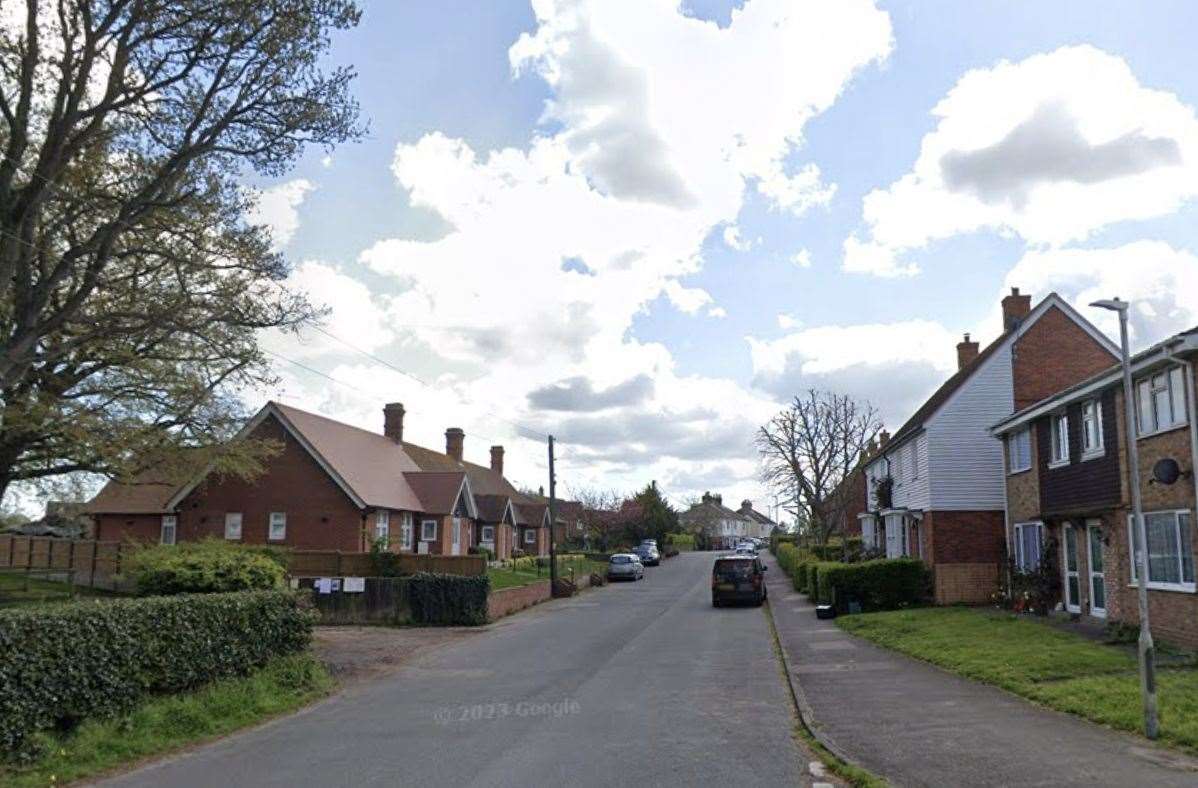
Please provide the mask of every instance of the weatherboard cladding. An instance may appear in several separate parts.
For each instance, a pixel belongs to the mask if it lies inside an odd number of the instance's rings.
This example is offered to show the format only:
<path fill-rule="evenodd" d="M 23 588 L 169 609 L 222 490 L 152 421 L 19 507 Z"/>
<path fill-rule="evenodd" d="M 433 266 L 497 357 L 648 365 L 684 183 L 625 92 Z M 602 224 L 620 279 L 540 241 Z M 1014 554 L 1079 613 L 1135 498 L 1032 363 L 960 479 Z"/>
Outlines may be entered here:
<path fill-rule="evenodd" d="M 1067 409 L 1070 464 L 1054 468 L 1048 466 L 1051 453 L 1051 417 L 1044 417 L 1034 422 L 1040 477 L 1041 514 L 1046 515 L 1088 514 L 1119 504 L 1121 497 L 1121 477 L 1119 461 L 1120 436 L 1118 430 L 1117 406 L 1114 389 L 1108 389 L 1101 395 L 1102 423 L 1104 447 L 1102 456 L 1082 460 L 1082 430 L 1081 413 L 1083 402 L 1072 403 Z"/>

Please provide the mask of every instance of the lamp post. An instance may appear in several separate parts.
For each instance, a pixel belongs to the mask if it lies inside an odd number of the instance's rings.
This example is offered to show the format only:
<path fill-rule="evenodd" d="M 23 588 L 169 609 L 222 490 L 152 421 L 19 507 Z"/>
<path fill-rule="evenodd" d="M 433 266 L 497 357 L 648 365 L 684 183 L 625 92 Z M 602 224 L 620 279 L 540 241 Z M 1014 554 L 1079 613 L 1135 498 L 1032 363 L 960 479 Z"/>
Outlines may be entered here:
<path fill-rule="evenodd" d="M 1116 299 L 1095 301 L 1091 306 L 1118 312 L 1120 325 L 1121 355 L 1125 413 L 1125 435 L 1129 467 L 1134 527 L 1133 536 L 1135 543 L 1140 628 L 1138 651 L 1144 718 L 1145 736 L 1150 739 L 1157 739 L 1158 731 L 1155 672 L 1155 651 L 1149 623 L 1146 530 L 1142 508 L 1138 450 L 1136 439 L 1135 414 L 1127 324 L 1129 303 Z"/>

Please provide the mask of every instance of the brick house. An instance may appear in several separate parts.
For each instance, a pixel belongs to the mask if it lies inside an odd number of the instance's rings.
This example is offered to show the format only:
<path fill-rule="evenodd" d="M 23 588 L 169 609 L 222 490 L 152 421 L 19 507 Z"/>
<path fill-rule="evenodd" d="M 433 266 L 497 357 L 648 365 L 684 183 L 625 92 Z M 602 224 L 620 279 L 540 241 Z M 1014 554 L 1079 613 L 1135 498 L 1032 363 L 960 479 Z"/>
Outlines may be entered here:
<path fill-rule="evenodd" d="M 1117 346 L 1053 292 L 1032 309 L 1031 298 L 1015 289 L 1002 300 L 1003 332 L 983 350 L 968 335 L 957 345 L 958 369 L 892 436 L 882 433 L 878 448 L 865 464 L 866 506 L 859 515 L 864 542 L 891 557 L 919 557 L 933 569 L 936 603 L 986 603 L 997 587 L 1004 550 L 1006 494 L 1003 451 L 991 434 L 988 426 L 1020 409 L 1111 366 L 1118 358 Z"/>
<path fill-rule="evenodd" d="M 776 523 L 767 516 L 754 509 L 751 500 L 742 500 L 741 505 L 736 511 L 751 522 L 747 535 L 751 537 L 762 539 L 768 539 Z"/>
<path fill-rule="evenodd" d="M 526 500 L 502 474 L 503 447 L 492 447 L 492 468 L 463 460 L 464 433 L 456 428 L 447 429 L 445 454 L 403 441 L 403 406 L 395 402 L 385 407 L 382 435 L 271 401 L 242 428 L 241 437 L 274 441 L 282 450 L 267 461 L 264 473 L 250 480 L 204 472 L 188 480 L 165 480 L 148 473 L 130 483 L 110 481 L 85 508 L 95 523 L 95 538 L 105 541 L 131 539 L 167 543 L 211 537 L 256 544 L 278 544 L 294 548 L 365 552 L 378 539 L 384 539 L 392 551 L 453 555 L 492 540 L 499 557 L 510 555 L 511 531 Z"/>
<path fill-rule="evenodd" d="M 992 430 L 1005 447 L 1008 508 L 1007 539 L 1016 572 L 1035 569 L 1050 542 L 1058 555 L 1064 611 L 1097 619 L 1109 619 L 1139 626 L 1138 599 L 1132 558 L 1130 473 L 1127 452 L 1121 368 L 1117 365 L 1005 418 Z M 1195 403 L 1198 332 L 1197 328 L 1174 336 L 1136 355 L 1132 360 L 1140 481 L 1149 549 L 1149 610 L 1154 635 L 1166 641 L 1198 648 L 1198 608 L 1194 572 L 1196 501 L 1198 497 L 1198 408 Z M 1170 484 L 1164 469 L 1178 467 L 1181 476 Z M 1161 474 L 1153 471 L 1162 462 Z"/>
<path fill-rule="evenodd" d="M 747 516 L 723 505 L 721 495 L 705 492 L 699 501 L 678 515 L 678 520 L 685 530 L 702 535 L 710 549 L 726 549 L 734 547 L 742 540 L 757 530 L 757 524 Z"/>

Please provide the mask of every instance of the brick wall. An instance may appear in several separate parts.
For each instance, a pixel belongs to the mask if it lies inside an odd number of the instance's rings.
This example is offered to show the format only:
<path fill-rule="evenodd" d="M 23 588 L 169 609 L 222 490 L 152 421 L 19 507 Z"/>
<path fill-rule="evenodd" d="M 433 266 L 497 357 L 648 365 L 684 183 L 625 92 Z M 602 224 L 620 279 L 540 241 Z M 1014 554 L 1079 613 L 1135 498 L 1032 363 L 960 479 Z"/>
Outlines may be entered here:
<path fill-rule="evenodd" d="M 1054 394 L 1115 364 L 1118 360 L 1074 321 L 1054 305 L 1015 342 L 1012 350 L 1015 411 L 1019 410 Z"/>
<path fill-rule="evenodd" d="M 999 588 L 999 565 L 995 563 L 952 563 L 935 565 L 933 569 L 934 574 L 935 602 L 939 605 L 963 604 L 972 605 L 982 605 L 990 603 L 992 596 Z"/>
<path fill-rule="evenodd" d="M 124 541 L 129 540 L 158 543 L 161 535 L 161 515 L 151 514 L 124 515 L 120 514 L 99 514 L 93 516 L 95 527 L 93 535 L 97 541 Z"/>
<path fill-rule="evenodd" d="M 985 563 L 998 564 L 1002 561 L 1004 538 L 1004 520 L 1002 511 L 930 511 L 925 514 L 921 527 L 925 545 L 928 549 L 923 559 L 930 564 L 960 564 Z"/>
<path fill-rule="evenodd" d="M 550 599 L 551 595 L 551 585 L 549 580 L 532 582 L 524 586 L 505 589 L 491 592 L 488 599 L 488 618 L 493 621 L 504 616 Z"/>

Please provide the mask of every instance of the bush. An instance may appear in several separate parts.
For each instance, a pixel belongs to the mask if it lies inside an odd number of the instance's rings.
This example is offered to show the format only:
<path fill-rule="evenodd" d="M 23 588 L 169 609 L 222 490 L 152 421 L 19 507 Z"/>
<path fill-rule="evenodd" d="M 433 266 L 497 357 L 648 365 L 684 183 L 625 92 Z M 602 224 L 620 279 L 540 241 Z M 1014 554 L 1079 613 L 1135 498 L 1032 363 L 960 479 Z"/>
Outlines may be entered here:
<path fill-rule="evenodd" d="M 218 593 L 235 591 L 280 589 L 285 585 L 286 557 L 268 548 L 250 547 L 215 539 L 208 539 L 199 542 L 171 545 L 160 545 L 138 548 L 131 555 L 128 572 L 135 582 L 138 594 L 144 596 L 171 595 L 185 593 Z"/>
<path fill-rule="evenodd" d="M 9 759 L 33 756 L 26 745 L 32 733 L 53 728 L 66 731 L 85 718 L 114 715 L 128 710 L 148 694 L 184 691 L 221 677 L 246 674 L 274 657 L 303 651 L 309 643 L 315 614 L 290 593 L 281 591 L 250 592 L 85 602 L 0 612 L 0 749 Z"/>
<path fill-rule="evenodd" d="M 495 561 L 495 553 L 489 548 L 482 546 L 470 546 L 467 551 L 467 555 L 476 555 L 483 556 L 488 562 Z"/>
<path fill-rule="evenodd" d="M 780 567 L 788 576 L 793 576 L 794 570 L 799 560 L 799 551 L 793 543 L 780 543 L 775 554 Z"/>
<path fill-rule="evenodd" d="M 695 538 L 693 534 L 685 533 L 678 533 L 669 535 L 668 543 L 678 551 L 693 551 L 695 548 Z"/>
<path fill-rule="evenodd" d="M 794 585 L 795 590 L 804 593 L 809 593 L 809 570 L 811 562 L 808 560 L 804 560 L 797 563 L 793 577 Z"/>
<path fill-rule="evenodd" d="M 794 545 L 797 537 L 793 534 L 779 533 L 772 533 L 770 536 L 770 552 L 776 556 L 779 545 L 787 543 Z"/>
<path fill-rule="evenodd" d="M 851 564 L 829 562 L 818 564 L 818 600 L 824 604 L 835 604 L 839 612 L 847 612 L 849 600 L 856 600 L 864 611 L 891 610 L 910 607 L 925 603 L 931 595 L 931 572 L 922 561 L 915 559 L 883 559 Z"/>
<path fill-rule="evenodd" d="M 525 550 L 518 548 L 514 548 L 511 553 L 511 556 L 513 559 L 525 557 Z"/>
<path fill-rule="evenodd" d="M 423 572 L 414 574 L 408 578 L 408 594 L 414 623 L 430 625 L 479 625 L 487 623 L 488 598 L 490 589 L 490 580 L 488 576 L 467 576 Z"/>
<path fill-rule="evenodd" d="M 854 563 L 862 560 L 864 549 L 863 542 L 860 537 L 851 537 L 841 540 L 837 540 L 824 545 L 813 545 L 809 550 L 818 560 L 832 562 L 845 562 Z"/>

